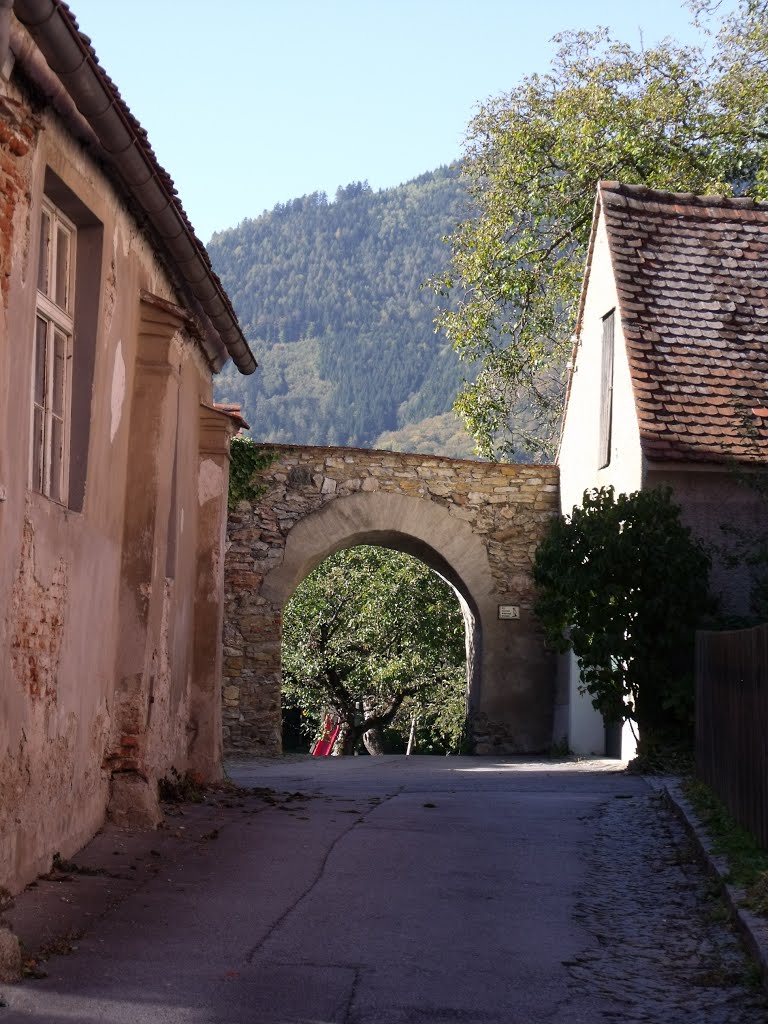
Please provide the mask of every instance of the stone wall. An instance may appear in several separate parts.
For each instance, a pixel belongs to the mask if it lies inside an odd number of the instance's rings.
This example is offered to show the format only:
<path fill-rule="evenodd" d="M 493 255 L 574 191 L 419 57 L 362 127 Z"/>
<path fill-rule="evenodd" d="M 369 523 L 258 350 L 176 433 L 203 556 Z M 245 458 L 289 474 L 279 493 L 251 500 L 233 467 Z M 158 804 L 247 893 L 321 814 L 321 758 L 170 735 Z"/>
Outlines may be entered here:
<path fill-rule="evenodd" d="M 532 614 L 533 588 L 529 573 L 535 548 L 549 518 L 558 512 L 558 472 L 551 466 L 506 465 L 368 450 L 277 446 L 273 464 L 258 477 L 265 490 L 263 496 L 230 514 L 225 580 L 223 723 L 225 750 L 274 754 L 280 751 L 280 632 L 283 605 L 303 577 L 335 550 L 359 543 L 380 543 L 416 554 L 454 583 L 475 621 L 482 650 L 470 696 L 475 744 L 478 752 L 542 750 L 551 740 L 554 664 L 545 652 Z M 498 604 L 517 606 L 520 619 L 505 622 L 498 619 Z"/>

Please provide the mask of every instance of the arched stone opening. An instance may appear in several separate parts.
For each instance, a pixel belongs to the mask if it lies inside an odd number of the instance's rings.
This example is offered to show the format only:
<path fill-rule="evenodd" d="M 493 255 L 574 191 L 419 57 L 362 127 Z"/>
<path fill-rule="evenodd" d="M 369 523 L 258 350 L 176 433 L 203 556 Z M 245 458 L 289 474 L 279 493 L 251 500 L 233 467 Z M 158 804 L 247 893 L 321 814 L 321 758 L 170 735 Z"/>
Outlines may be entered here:
<path fill-rule="evenodd" d="M 379 646 L 380 626 L 404 615 L 413 628 L 400 634 L 418 644 L 429 636 L 453 623 L 450 642 L 434 648 L 428 640 L 423 654 L 443 658 L 450 649 L 450 657 L 441 664 L 452 671 L 437 674 L 439 695 L 427 685 L 421 712 L 413 705 L 403 720 L 402 712 L 409 708 L 409 700 L 385 734 L 356 734 L 356 751 L 364 754 L 364 740 L 370 754 L 404 752 L 409 738 L 408 723 L 412 723 L 411 713 L 418 717 L 431 744 L 436 741 L 439 753 L 458 753 L 476 702 L 480 673 L 481 631 L 476 603 L 455 570 L 430 545 L 390 530 L 375 530 L 337 546 L 303 575 L 283 601 L 283 674 L 286 685 L 287 657 L 300 677 L 306 662 L 301 652 L 310 636 L 323 645 L 324 627 L 334 624 L 332 645 L 336 652 L 329 664 L 348 668 L 353 692 L 358 691 L 353 717 L 357 723 L 363 709 L 370 715 L 377 706 L 379 715 L 388 712 L 386 690 L 374 697 L 374 688 L 366 690 L 367 671 L 358 676 L 356 668 L 366 664 L 382 669 L 388 657 L 398 658 L 400 636 L 396 632 L 387 632 L 388 654 Z M 290 698 L 286 720 L 286 696 L 283 692 L 284 737 L 287 751 L 307 751 L 310 734 L 299 735 L 300 723 L 319 725 L 316 695 L 331 692 L 322 684 L 305 678 L 294 695 L 301 694 L 298 702 L 310 719 L 300 719 Z M 380 608 L 372 635 L 371 661 L 359 653 L 357 624 L 368 622 L 367 607 Z M 385 560 L 383 571 L 371 548 L 407 555 L 406 559 Z M 333 556 L 358 549 L 366 567 L 362 576 L 356 557 L 341 563 Z M 441 708 L 442 724 L 448 731 L 442 735 L 440 726 L 433 733 L 427 724 L 437 708 Z M 318 568 L 322 574 L 311 585 L 309 602 L 297 593 Z M 351 722 L 349 697 L 340 693 L 342 721 Z M 390 693 L 393 702 L 399 686 L 410 686 L 423 677 L 414 677 L 394 683 Z M 426 585 L 432 599 L 422 604 L 424 573 L 435 582 Z M 339 663 L 338 654 L 349 642 L 348 655 Z M 338 579 L 338 589 L 327 590 L 330 579 Z M 402 571 L 415 589 L 403 584 Z M 308 616 L 299 627 L 302 607 Z M 323 715 L 331 709 L 324 700 Z M 434 626 L 426 626 L 435 613 Z M 313 646 L 312 661 L 319 649 Z M 298 608 L 292 604 L 295 598 L 300 601 Z"/>
<path fill-rule="evenodd" d="M 298 585 L 310 572 L 336 551 L 364 544 L 377 545 L 405 552 L 418 558 L 449 582 L 457 595 L 465 619 L 467 643 L 467 691 L 468 717 L 471 722 L 479 706 L 482 675 L 482 621 L 481 604 L 490 574 L 485 547 L 467 524 L 453 520 L 444 508 L 398 494 L 360 493 L 333 502 L 296 523 L 286 537 L 282 564 L 264 577 L 259 596 L 266 601 L 273 615 L 264 617 L 266 630 L 272 624 L 272 637 L 264 636 L 262 643 L 267 651 L 274 644 L 282 647 L 281 628 L 283 609 Z M 280 749 L 281 665 L 273 662 L 271 676 L 262 678 L 267 746 L 263 753 L 278 753 Z"/>
<path fill-rule="evenodd" d="M 551 743 L 554 700 L 554 659 L 546 653 L 532 611 L 534 595 L 529 570 L 535 546 L 558 503 L 556 470 L 550 467 L 506 466 L 379 452 L 277 446 L 275 462 L 261 475 L 266 494 L 231 515 L 225 580 L 224 741 L 228 751 L 278 755 L 281 748 L 281 625 L 283 608 L 302 579 L 336 550 L 371 543 L 415 555 L 447 580 L 459 595 L 468 623 L 470 733 L 477 753 L 521 753 L 542 751 Z"/>
<path fill-rule="evenodd" d="M 265 578 L 261 593 L 282 610 L 297 586 L 310 572 L 338 550 L 366 544 L 385 547 L 412 555 L 434 570 L 451 585 L 459 601 L 464 619 L 467 648 L 467 706 L 470 719 L 478 707 L 480 692 L 482 645 L 482 620 L 478 598 L 482 599 L 484 586 L 490 575 L 485 547 L 465 523 L 455 523 L 440 506 L 422 507 L 425 503 L 413 498 L 390 494 L 359 494 L 348 498 L 339 499 L 296 525 L 287 538 L 283 565 Z"/>

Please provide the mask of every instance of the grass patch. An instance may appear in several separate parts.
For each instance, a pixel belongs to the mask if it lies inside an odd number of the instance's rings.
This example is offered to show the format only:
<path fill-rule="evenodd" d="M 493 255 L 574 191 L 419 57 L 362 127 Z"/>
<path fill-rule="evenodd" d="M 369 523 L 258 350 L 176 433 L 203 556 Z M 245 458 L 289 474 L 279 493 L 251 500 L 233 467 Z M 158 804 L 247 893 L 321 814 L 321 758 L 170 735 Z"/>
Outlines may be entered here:
<path fill-rule="evenodd" d="M 44 966 L 48 958 L 55 956 L 69 955 L 77 949 L 76 943 L 84 937 L 84 931 L 77 929 L 73 929 L 62 935 L 57 937 L 44 944 L 35 954 L 22 949 L 22 965 L 21 972 L 23 978 L 39 980 L 46 978 L 48 974 Z"/>
<path fill-rule="evenodd" d="M 672 775 L 683 776 L 688 775 L 692 772 L 694 765 L 693 753 L 689 745 L 643 748 L 642 743 L 636 757 L 629 762 L 626 770 L 628 774 L 649 775 Z"/>
<path fill-rule="evenodd" d="M 729 870 L 726 880 L 744 889 L 746 896 L 743 905 L 760 916 L 768 917 L 768 853 L 751 833 L 739 825 L 729 813 L 721 801 L 708 786 L 697 780 L 692 779 L 682 783 L 682 789 L 713 842 L 714 851 L 727 859 Z"/>
<path fill-rule="evenodd" d="M 94 876 L 107 874 L 107 870 L 102 867 L 91 867 L 79 864 L 73 861 L 62 858 L 58 852 L 53 855 L 51 871 L 49 875 L 53 874 L 57 872 L 63 874 L 74 874 Z"/>
<path fill-rule="evenodd" d="M 572 757 L 572 752 L 569 746 L 567 736 L 563 735 L 559 741 L 551 743 L 547 749 L 545 756 L 551 759 L 564 759 Z"/>

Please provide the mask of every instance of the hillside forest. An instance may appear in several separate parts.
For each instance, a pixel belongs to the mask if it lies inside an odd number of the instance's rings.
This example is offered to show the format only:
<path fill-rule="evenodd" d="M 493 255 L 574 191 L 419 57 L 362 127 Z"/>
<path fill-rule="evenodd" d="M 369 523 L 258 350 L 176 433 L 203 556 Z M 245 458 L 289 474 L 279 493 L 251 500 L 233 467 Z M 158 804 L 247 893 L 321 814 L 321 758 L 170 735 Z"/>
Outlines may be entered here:
<path fill-rule="evenodd" d="M 228 291 L 260 367 L 253 376 L 243 378 L 230 363 L 217 382 L 216 400 L 240 403 L 254 438 L 261 441 L 379 448 L 472 457 L 473 441 L 451 407 L 465 377 L 471 377 L 472 364 L 461 362 L 445 338 L 434 333 L 435 295 L 423 282 L 446 265 L 450 254 L 444 239 L 468 213 L 468 201 L 456 165 L 425 174 L 404 185 L 374 192 L 365 182 L 340 187 L 332 201 L 323 192 L 297 198 L 214 236 L 208 246 L 214 268 Z"/>

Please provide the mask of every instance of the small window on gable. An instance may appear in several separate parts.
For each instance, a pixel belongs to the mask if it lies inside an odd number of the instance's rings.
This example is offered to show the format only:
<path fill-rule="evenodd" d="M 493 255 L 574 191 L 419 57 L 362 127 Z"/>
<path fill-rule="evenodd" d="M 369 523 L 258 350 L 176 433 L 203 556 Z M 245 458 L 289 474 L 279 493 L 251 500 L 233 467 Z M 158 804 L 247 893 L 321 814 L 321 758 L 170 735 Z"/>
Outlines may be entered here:
<path fill-rule="evenodd" d="M 613 389 L 614 343 L 614 311 L 610 311 L 602 320 L 602 344 L 599 443 L 598 468 L 603 468 L 609 465 L 611 457 L 612 399 Z"/>
<path fill-rule="evenodd" d="M 37 241 L 37 286 L 33 346 L 32 413 L 29 474 L 31 489 L 75 510 L 83 510 L 91 417 L 91 403 L 99 308 L 103 225 L 57 175 L 48 170 L 45 177 L 45 193 L 41 201 L 39 234 Z"/>
<path fill-rule="evenodd" d="M 73 305 L 76 240 L 76 229 L 66 216 L 47 200 L 42 207 L 39 243 L 38 281 L 34 345 L 33 432 L 31 459 L 31 481 L 33 489 L 63 504 L 67 503 L 74 315 Z"/>

